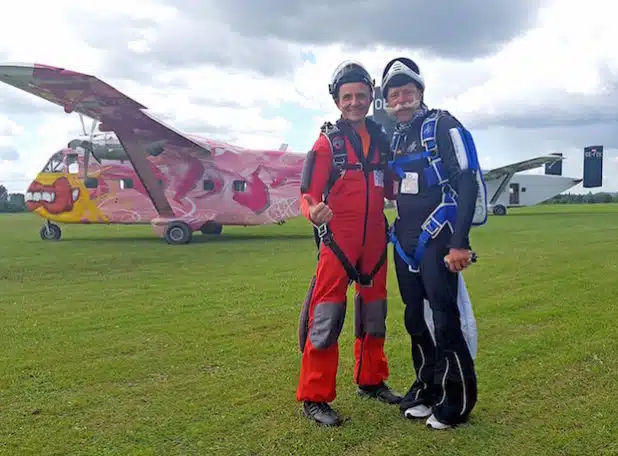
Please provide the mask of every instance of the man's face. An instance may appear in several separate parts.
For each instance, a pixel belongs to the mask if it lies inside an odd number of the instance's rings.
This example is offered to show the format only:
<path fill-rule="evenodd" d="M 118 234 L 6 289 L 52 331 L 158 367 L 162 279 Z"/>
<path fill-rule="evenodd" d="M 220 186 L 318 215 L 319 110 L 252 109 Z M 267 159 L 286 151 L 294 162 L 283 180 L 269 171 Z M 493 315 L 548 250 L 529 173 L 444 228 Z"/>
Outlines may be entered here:
<path fill-rule="evenodd" d="M 422 94 L 418 87 L 413 83 L 409 83 L 403 86 L 388 89 L 388 96 L 386 100 L 388 112 L 394 114 L 399 122 L 405 122 L 409 121 L 420 106 L 421 102 Z"/>
<path fill-rule="evenodd" d="M 372 99 L 372 95 L 370 89 L 366 84 L 358 82 L 346 83 L 341 86 L 339 90 L 339 97 L 337 105 L 341 112 L 343 118 L 352 122 L 358 122 L 364 119 L 367 115 Z"/>

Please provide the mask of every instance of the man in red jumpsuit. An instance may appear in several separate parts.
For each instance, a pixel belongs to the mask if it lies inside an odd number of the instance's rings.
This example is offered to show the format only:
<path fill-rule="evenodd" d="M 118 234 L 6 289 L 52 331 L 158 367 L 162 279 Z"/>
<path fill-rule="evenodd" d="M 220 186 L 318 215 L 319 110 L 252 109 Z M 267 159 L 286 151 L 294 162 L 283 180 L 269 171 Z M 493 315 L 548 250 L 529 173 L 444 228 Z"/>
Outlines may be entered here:
<path fill-rule="evenodd" d="M 384 383 L 389 374 L 384 348 L 387 306 L 386 219 L 384 213 L 384 197 L 392 199 L 393 183 L 386 175 L 390 146 L 380 125 L 366 117 L 373 98 L 374 82 L 366 70 L 357 62 L 343 62 L 334 73 L 329 90 L 342 115 L 335 125 L 326 123 L 305 161 L 301 186 L 302 213 L 314 225 L 319 246 L 319 258 L 316 272 L 303 307 L 299 328 L 299 342 L 303 355 L 296 400 L 302 401 L 305 415 L 323 425 L 340 425 L 341 419 L 329 404 L 336 398 L 336 377 L 338 365 L 338 339 L 344 322 L 348 285 L 355 280 L 355 364 L 354 381 L 359 387 L 359 395 L 374 398 L 394 405 L 402 399 Z"/>

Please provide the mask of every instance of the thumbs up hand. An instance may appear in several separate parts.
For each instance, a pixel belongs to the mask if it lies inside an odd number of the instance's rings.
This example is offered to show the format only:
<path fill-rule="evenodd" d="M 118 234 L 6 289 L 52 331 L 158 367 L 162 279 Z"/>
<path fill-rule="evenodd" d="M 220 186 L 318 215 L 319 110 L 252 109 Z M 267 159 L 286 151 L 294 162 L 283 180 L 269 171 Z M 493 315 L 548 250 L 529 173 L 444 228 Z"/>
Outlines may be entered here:
<path fill-rule="evenodd" d="M 332 219 L 333 215 L 331 210 L 324 202 L 320 202 L 316 204 L 312 197 L 308 194 L 304 194 L 303 198 L 307 203 L 309 208 L 309 212 L 310 218 L 313 223 L 317 225 L 321 225 L 328 222 Z"/>

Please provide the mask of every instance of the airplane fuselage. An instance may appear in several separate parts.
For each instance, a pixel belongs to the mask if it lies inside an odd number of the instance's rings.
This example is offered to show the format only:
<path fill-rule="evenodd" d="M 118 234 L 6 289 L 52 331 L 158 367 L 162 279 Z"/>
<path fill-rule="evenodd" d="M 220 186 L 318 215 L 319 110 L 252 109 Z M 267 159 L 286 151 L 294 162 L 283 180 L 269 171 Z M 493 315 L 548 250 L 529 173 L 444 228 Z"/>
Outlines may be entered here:
<path fill-rule="evenodd" d="M 202 153 L 198 150 L 191 151 L 162 148 L 148 154 L 149 164 L 173 211 L 175 220 L 181 220 L 197 230 L 208 222 L 223 225 L 256 225 L 282 222 L 300 214 L 299 188 L 304 155 L 281 151 L 249 150 L 202 139 L 210 154 Z M 106 144 L 97 144 L 88 158 L 87 175 L 85 175 L 85 153 L 76 140 L 69 143 L 74 148 L 65 148 L 52 156 L 45 167 L 30 185 L 26 194 L 26 203 L 29 210 L 50 221 L 66 223 L 149 224 L 158 219 L 159 215 L 147 191 L 130 160 L 122 151 L 122 146 L 113 139 Z"/>
<path fill-rule="evenodd" d="M 500 206 L 505 208 L 510 207 L 520 207 L 536 205 L 550 199 L 555 196 L 571 188 L 580 183 L 582 179 L 574 178 L 563 176 L 515 173 L 508 182 L 504 190 L 496 200 L 489 205 L 491 209 Z M 488 193 L 488 199 L 492 197 L 500 185 L 500 179 L 493 179 L 486 182 Z"/>

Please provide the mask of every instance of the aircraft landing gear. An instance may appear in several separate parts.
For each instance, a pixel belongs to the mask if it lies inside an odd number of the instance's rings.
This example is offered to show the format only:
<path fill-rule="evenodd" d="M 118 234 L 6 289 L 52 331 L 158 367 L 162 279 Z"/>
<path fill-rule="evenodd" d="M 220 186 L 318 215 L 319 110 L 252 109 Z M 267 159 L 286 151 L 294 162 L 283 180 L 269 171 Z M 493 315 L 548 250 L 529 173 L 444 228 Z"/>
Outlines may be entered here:
<path fill-rule="evenodd" d="M 42 240 L 60 240 L 61 236 L 61 230 L 59 226 L 53 223 L 47 222 L 42 228 L 41 226 L 40 235 Z"/>
<path fill-rule="evenodd" d="M 220 235 L 222 232 L 223 225 L 213 222 L 206 222 L 200 229 L 201 232 L 206 235 L 209 234 Z"/>
<path fill-rule="evenodd" d="M 192 231 L 190 227 L 185 223 L 180 221 L 174 221 L 167 224 L 165 228 L 164 235 L 165 241 L 169 244 L 187 244 L 191 241 L 192 237 Z"/>
<path fill-rule="evenodd" d="M 506 207 L 500 204 L 494 207 L 493 210 L 494 215 L 502 215 L 500 216 L 506 215 L 507 212 Z"/>

